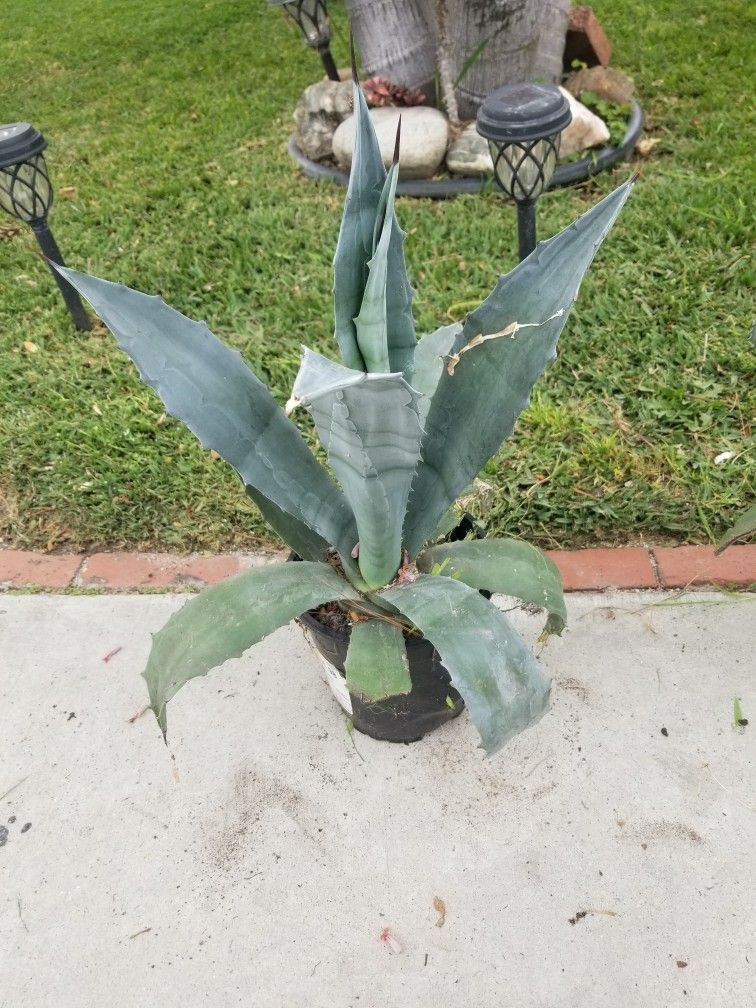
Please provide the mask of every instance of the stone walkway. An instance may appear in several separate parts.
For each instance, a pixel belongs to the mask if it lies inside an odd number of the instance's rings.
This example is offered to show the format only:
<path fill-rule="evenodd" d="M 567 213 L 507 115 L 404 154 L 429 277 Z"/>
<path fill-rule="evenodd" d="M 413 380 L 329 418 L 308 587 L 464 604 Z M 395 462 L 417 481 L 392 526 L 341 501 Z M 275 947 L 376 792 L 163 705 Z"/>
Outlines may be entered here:
<path fill-rule="evenodd" d="M 568 598 L 570 624 L 563 638 L 550 640 L 540 658 L 554 677 L 553 710 L 491 760 L 484 759 L 466 714 L 412 746 L 395 746 L 348 734 L 343 716 L 320 677 L 320 666 L 295 627 L 283 629 L 223 669 L 189 685 L 171 704 L 167 749 L 150 713 L 133 720 L 146 701 L 141 673 L 153 633 L 186 598 L 168 594 L 5 594 L 0 603 L 0 1005 L 41 1008 L 290 1008 L 595 1008 L 751 1008 L 754 988 L 753 912 L 756 853 L 753 638 L 756 599 L 749 595 L 647 591 L 574 594 Z M 543 621 L 516 612 L 518 627 L 533 641 Z M 62 560 L 60 583 L 70 584 L 76 569 Z M 189 575 L 212 580 L 221 563 Z M 77 574 L 85 583 L 96 561 L 91 557 Z M 146 573 L 169 569 L 150 560 L 138 578 Z"/>

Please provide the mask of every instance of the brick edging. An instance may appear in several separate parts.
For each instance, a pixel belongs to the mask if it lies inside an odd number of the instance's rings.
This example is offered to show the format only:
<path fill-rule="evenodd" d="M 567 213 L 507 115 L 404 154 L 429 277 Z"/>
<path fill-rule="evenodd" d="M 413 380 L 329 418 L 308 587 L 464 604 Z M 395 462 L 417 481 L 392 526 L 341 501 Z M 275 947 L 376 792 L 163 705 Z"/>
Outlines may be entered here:
<path fill-rule="evenodd" d="M 260 552 L 255 554 L 185 555 L 122 552 L 83 554 L 51 554 L 14 550 L 0 550 L 0 590 L 35 588 L 55 591 L 71 588 L 98 588 L 114 591 L 142 591 L 152 589 L 171 589 L 180 591 L 216 583 L 232 574 L 282 558 L 284 553 Z M 553 551 L 548 554 L 558 564 L 567 592 L 610 589 L 668 589 L 720 585 L 743 589 L 756 585 L 756 545 L 732 546 L 717 558 L 708 546 L 594 548 L 578 550 Z"/>

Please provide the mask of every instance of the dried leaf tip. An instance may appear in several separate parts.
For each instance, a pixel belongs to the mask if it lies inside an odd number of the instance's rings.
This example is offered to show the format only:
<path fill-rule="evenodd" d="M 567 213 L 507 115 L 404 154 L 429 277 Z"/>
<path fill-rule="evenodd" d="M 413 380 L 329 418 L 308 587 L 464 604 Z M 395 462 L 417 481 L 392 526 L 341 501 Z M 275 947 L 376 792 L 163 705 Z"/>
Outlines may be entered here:
<path fill-rule="evenodd" d="M 402 118 L 400 114 L 398 121 L 392 165 L 397 166 L 399 163 L 400 142 L 401 136 L 401 128 Z"/>

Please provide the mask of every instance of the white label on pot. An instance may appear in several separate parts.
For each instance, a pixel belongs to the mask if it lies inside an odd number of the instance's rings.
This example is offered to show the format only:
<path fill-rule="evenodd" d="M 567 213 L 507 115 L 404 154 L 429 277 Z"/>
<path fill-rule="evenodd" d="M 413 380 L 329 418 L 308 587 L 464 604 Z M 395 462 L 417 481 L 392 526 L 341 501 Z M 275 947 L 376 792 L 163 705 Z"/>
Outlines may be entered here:
<path fill-rule="evenodd" d="M 320 660 L 325 671 L 326 680 L 334 696 L 344 711 L 351 717 L 353 712 L 352 709 L 351 699 L 346 684 L 346 680 L 334 666 L 318 652 L 316 652 Z"/>
<path fill-rule="evenodd" d="M 313 643 L 309 632 L 306 626 L 300 624 L 305 637 L 313 652 L 321 663 L 325 672 L 325 680 L 342 709 L 351 717 L 353 712 L 351 701 L 344 676 L 324 657 Z"/>

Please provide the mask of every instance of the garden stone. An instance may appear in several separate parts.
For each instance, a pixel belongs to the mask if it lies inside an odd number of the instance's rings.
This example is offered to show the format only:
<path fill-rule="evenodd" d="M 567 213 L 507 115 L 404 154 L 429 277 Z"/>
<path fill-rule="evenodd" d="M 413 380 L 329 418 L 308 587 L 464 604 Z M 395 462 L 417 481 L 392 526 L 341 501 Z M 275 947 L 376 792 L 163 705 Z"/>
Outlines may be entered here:
<path fill-rule="evenodd" d="M 569 101 L 573 119 L 563 132 L 561 138 L 560 155 L 565 156 L 584 149 L 600 146 L 607 143 L 610 137 L 609 130 L 604 122 L 563 87 L 559 89 Z"/>
<path fill-rule="evenodd" d="M 449 172 L 466 176 L 478 176 L 493 173 L 493 163 L 489 150 L 488 141 L 477 132 L 475 121 L 468 125 L 463 131 L 452 143 L 447 154 L 446 165 Z"/>
<path fill-rule="evenodd" d="M 601 99 L 610 102 L 621 105 L 628 104 L 634 100 L 635 90 L 634 80 L 621 71 L 610 67 L 596 66 L 583 69 L 570 76 L 565 83 L 566 89 L 574 96 L 579 99 L 583 92 L 591 92 Z"/>
<path fill-rule="evenodd" d="M 370 110 L 369 114 L 375 128 L 383 163 L 388 168 L 392 162 L 398 121 L 401 115 L 402 125 L 400 157 L 400 178 L 429 178 L 437 172 L 443 161 L 448 141 L 448 124 L 445 116 L 437 109 L 421 106 L 407 108 L 377 108 Z M 336 130 L 333 139 L 333 156 L 342 167 L 350 167 L 354 134 L 354 116 L 349 116 Z"/>
<path fill-rule="evenodd" d="M 352 80 L 334 81 L 327 79 L 309 86 L 305 89 L 294 113 L 297 139 L 300 150 L 310 158 L 317 160 L 330 156 L 334 131 L 339 125 L 352 111 Z"/>

